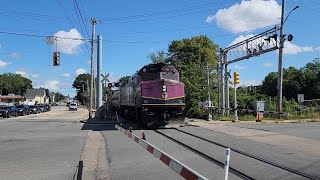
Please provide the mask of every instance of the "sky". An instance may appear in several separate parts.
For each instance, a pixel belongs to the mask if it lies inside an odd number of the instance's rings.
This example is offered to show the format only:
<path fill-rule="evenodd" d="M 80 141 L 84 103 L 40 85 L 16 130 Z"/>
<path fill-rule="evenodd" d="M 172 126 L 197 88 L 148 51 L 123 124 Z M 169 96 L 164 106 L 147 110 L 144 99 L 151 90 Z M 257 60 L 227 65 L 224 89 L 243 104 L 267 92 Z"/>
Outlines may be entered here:
<path fill-rule="evenodd" d="M 48 0 L 44 1 L 38 0 L 29 1 L 11 0 L 2 0 L 0 10 L 0 73 L 17 73 L 32 80 L 34 87 L 44 87 L 54 92 L 58 91 L 66 95 L 74 96 L 77 92 L 72 87 L 72 83 L 78 74 L 90 72 L 90 41 L 92 28 L 90 20 L 93 16 L 100 20 L 96 27 L 96 35 L 102 35 L 103 73 L 110 73 L 110 81 L 115 81 L 122 76 L 133 74 L 143 66 L 151 62 L 148 57 L 149 53 L 167 49 L 171 41 L 201 35 L 206 35 L 221 48 L 226 48 L 234 43 L 262 32 L 271 28 L 280 23 L 281 1 L 277 0 L 253 0 L 249 1 L 231 0 L 171 0 L 153 1 L 141 0 L 137 1 L 123 0 Z M 291 66 L 298 68 L 302 67 L 308 62 L 320 57 L 320 25 L 316 22 L 320 15 L 320 3 L 316 0 L 286 0 L 286 14 L 299 4 L 299 8 L 292 12 L 285 24 L 285 34 L 291 34 L 295 37 L 292 42 L 285 42 L 283 62 L 285 68 Z M 231 70 L 240 72 L 241 85 L 259 85 L 266 75 L 271 72 L 277 71 L 278 51 L 274 51 L 230 65 Z M 53 66 L 53 52 L 57 50 L 55 44 L 49 46 L 45 39 L 50 36 L 56 36 L 66 38 L 88 39 L 86 40 L 58 39 L 57 44 L 58 51 L 61 52 L 61 66 L 57 67 Z M 95 51 L 95 66 L 96 64 L 96 53 Z"/>

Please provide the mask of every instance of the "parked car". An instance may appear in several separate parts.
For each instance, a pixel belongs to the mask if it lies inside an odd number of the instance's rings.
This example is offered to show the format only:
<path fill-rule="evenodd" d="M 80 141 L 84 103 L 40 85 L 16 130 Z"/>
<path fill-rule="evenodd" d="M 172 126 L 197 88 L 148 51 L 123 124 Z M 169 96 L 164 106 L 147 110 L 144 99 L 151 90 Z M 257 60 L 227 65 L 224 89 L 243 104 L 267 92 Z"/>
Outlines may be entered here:
<path fill-rule="evenodd" d="M 38 106 L 36 105 L 31 105 L 30 107 L 29 105 L 29 110 L 31 114 L 36 114 L 40 113 L 40 110 Z"/>
<path fill-rule="evenodd" d="M 58 103 L 52 103 L 51 106 L 58 106 Z"/>
<path fill-rule="evenodd" d="M 24 116 L 25 115 L 29 115 L 30 113 L 29 106 L 27 105 L 20 105 L 16 106 L 18 114 L 19 115 Z"/>
<path fill-rule="evenodd" d="M 49 104 L 45 104 L 46 110 L 47 111 L 51 111 L 51 105 Z"/>
<path fill-rule="evenodd" d="M 1 107 L 0 108 L 0 112 L 2 117 L 5 118 L 10 118 L 10 116 L 14 116 L 16 117 L 18 116 L 18 112 L 16 107 L 14 106 L 3 106 Z"/>
<path fill-rule="evenodd" d="M 73 110 L 77 111 L 77 103 L 73 102 L 69 104 L 69 111 Z"/>
<path fill-rule="evenodd" d="M 47 109 L 45 105 L 38 105 L 39 108 L 41 112 L 47 112 Z"/>

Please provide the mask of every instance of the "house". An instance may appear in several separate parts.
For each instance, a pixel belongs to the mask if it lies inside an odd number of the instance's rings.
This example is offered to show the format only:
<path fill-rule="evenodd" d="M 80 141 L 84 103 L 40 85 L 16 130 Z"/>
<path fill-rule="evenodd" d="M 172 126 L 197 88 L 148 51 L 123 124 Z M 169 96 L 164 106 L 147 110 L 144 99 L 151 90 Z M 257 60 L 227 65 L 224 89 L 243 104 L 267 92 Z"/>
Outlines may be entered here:
<path fill-rule="evenodd" d="M 25 104 L 30 104 L 28 105 L 37 104 L 48 104 L 49 102 L 49 97 L 46 96 L 46 93 L 44 88 L 41 88 L 37 89 L 27 89 L 27 90 L 25 94 Z"/>
<path fill-rule="evenodd" d="M 23 101 L 24 97 L 19 95 L 11 94 L 7 94 L 9 95 L 0 95 L 0 105 L 15 105 L 15 104 Z"/>

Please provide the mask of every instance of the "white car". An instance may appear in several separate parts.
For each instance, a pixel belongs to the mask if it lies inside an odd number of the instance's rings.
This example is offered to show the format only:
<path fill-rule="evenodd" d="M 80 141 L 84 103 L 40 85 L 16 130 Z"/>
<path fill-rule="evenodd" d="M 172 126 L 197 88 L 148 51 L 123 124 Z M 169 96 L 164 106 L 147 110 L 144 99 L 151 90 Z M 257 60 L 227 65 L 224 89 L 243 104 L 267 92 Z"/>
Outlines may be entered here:
<path fill-rule="evenodd" d="M 77 111 L 77 103 L 73 103 L 75 102 L 69 104 L 69 111 L 73 110 Z"/>

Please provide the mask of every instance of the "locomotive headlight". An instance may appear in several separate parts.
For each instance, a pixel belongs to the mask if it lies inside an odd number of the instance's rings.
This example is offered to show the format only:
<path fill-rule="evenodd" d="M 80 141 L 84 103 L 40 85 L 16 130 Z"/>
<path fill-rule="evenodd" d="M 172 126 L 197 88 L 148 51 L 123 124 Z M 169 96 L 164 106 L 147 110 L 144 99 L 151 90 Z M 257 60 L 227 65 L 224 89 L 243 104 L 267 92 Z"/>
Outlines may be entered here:
<path fill-rule="evenodd" d="M 162 87 L 162 91 L 165 92 L 167 91 L 167 89 L 165 85 L 163 86 Z"/>
<path fill-rule="evenodd" d="M 148 100 L 144 100 L 144 104 L 147 104 L 148 102 Z"/>
<path fill-rule="evenodd" d="M 180 108 L 182 111 L 185 110 L 185 106 L 181 106 Z"/>

